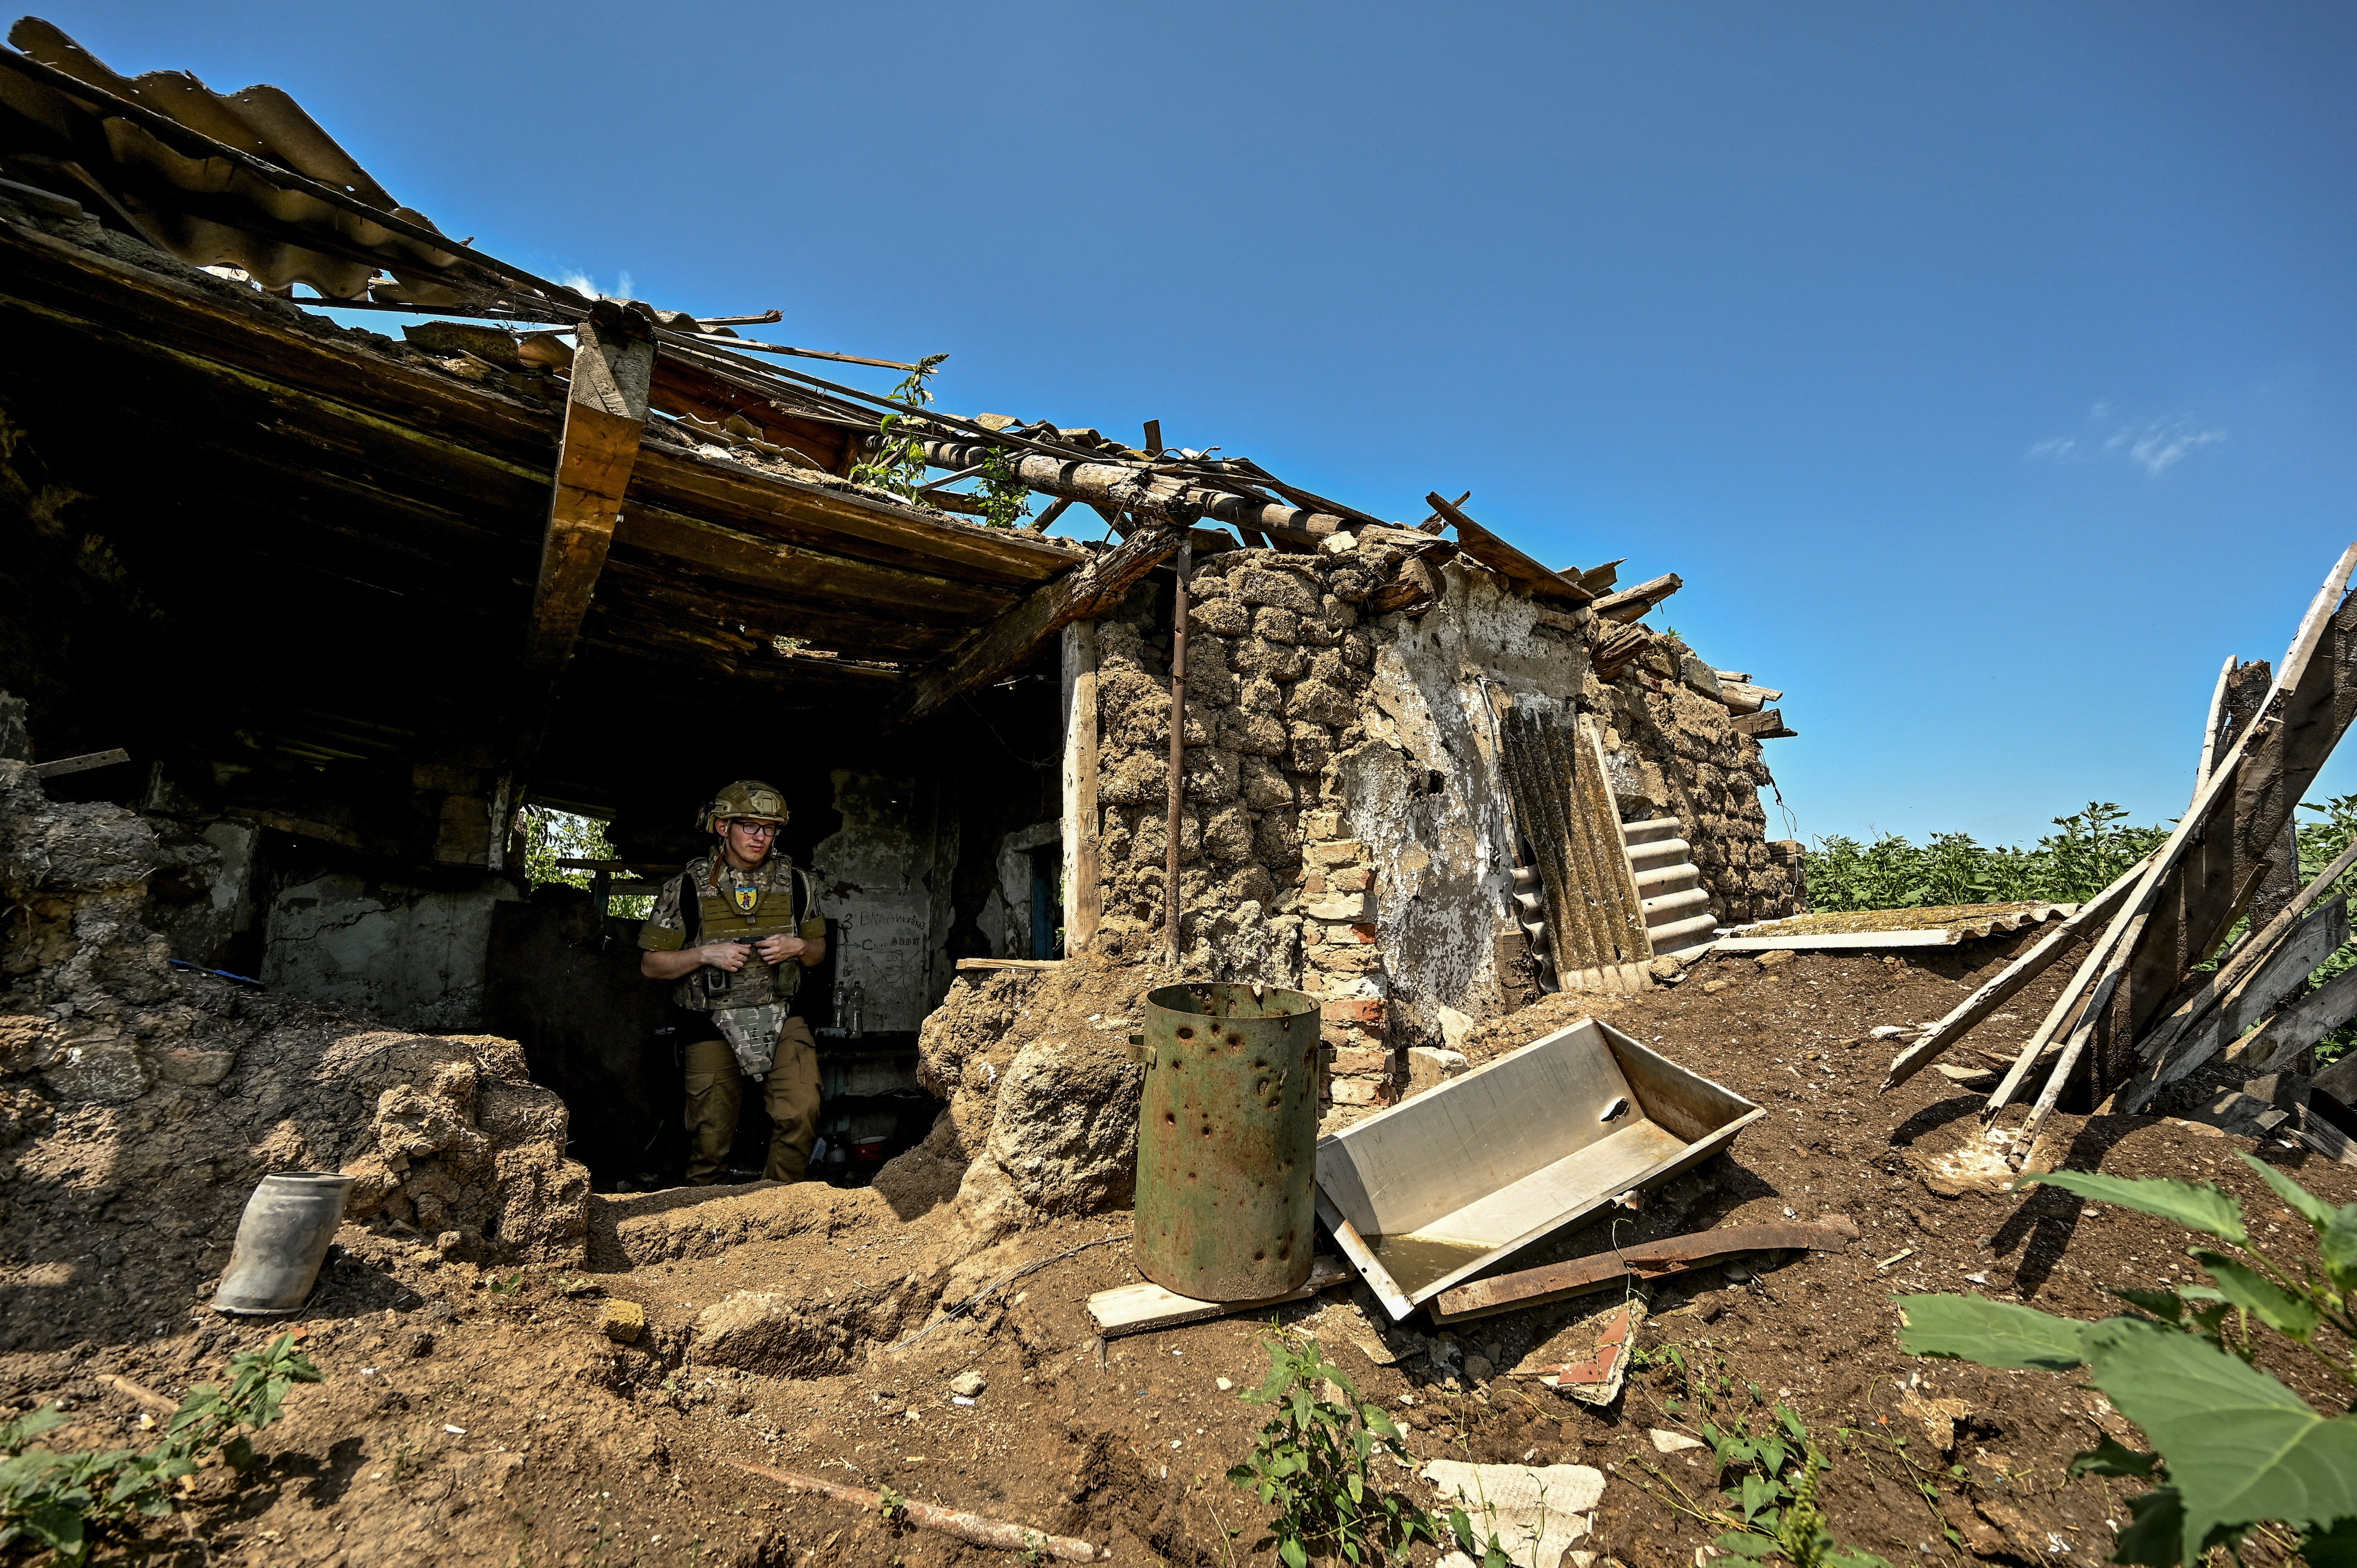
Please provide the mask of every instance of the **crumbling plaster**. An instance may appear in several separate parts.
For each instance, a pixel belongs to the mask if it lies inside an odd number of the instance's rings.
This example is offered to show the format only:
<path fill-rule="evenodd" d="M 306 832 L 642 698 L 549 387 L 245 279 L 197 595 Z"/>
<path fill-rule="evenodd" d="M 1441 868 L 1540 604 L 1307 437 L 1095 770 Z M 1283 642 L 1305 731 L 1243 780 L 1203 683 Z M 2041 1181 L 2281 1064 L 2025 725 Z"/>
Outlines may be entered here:
<path fill-rule="evenodd" d="M 1432 609 L 1377 642 L 1370 694 L 1379 714 L 1367 719 L 1366 740 L 1336 759 L 1346 835 L 1368 844 L 1380 873 L 1375 920 L 1390 978 L 1389 1036 L 1393 1047 L 1458 1046 L 1473 1023 L 1500 1006 L 1495 939 L 1515 929 L 1510 916 L 1513 848 L 1497 750 L 1497 705 L 1520 701 L 1558 708 L 1578 693 L 1587 670 L 1582 612 L 1568 614 L 1510 594 L 1494 575 L 1451 564 L 1440 573 L 1441 593 Z"/>
<path fill-rule="evenodd" d="M 385 1019 L 399 1027 L 435 1032 L 478 1026 L 482 1014 L 493 908 L 520 897 L 509 880 L 487 874 L 476 886 L 434 889 L 370 879 L 350 872 L 328 871 L 281 886 L 271 898 L 261 980 L 266 984 L 309 1000 Z"/>
<path fill-rule="evenodd" d="M 812 870 L 824 913 L 836 921 L 836 984 L 862 987 L 864 1033 L 915 1032 L 948 988 L 955 970 L 946 943 L 952 918 L 951 887 L 960 836 L 956 814 L 944 809 L 940 781 L 836 770 L 831 774 L 841 826 L 812 850 Z M 810 1009 L 813 1017 L 829 1017 L 829 1002 L 820 1001 Z"/>

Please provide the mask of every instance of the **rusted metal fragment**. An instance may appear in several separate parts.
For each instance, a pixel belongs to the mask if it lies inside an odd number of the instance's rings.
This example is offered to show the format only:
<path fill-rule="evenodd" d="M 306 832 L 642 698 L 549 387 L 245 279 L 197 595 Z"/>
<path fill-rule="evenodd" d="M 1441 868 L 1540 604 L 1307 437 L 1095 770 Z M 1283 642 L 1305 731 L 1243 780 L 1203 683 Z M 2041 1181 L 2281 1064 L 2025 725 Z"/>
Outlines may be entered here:
<path fill-rule="evenodd" d="M 1548 1303 L 1606 1287 L 1627 1278 L 1652 1280 L 1672 1277 L 1717 1260 L 1742 1252 L 1783 1250 L 1842 1251 L 1859 1237 L 1857 1226 L 1845 1217 L 1829 1217 L 1824 1223 L 1778 1222 L 1733 1226 L 1624 1247 L 1617 1251 L 1469 1283 L 1442 1294 L 1431 1305 L 1436 1321 L 1448 1322 Z"/>

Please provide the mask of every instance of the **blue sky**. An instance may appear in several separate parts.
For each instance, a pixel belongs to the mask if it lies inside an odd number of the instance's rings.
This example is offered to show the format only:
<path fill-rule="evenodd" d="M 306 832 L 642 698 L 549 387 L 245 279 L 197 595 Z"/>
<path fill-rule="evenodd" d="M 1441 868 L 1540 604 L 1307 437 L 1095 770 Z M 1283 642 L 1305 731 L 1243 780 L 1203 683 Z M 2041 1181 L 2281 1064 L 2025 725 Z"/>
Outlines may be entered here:
<path fill-rule="evenodd" d="M 1628 556 L 1623 581 L 1675 570 L 1688 585 L 1659 612 L 1712 661 L 1780 686 L 1797 737 L 1769 743 L 1770 762 L 1803 836 L 1884 829 L 2019 840 L 2093 797 L 2155 821 L 2183 807 L 2210 687 L 2224 655 L 2277 659 L 2307 599 L 2357 528 L 2357 10 L 2313 5 L 132 5 L 50 0 L 45 13 L 119 70 L 191 69 L 219 91 L 267 81 L 290 91 L 398 197 L 510 261 L 702 314 L 782 308 L 776 339 L 898 359 L 946 350 L 942 404 L 1134 433 L 1157 416 L 1172 444 L 1219 446 L 1381 514 L 1414 521 L 1427 489 L 1473 490 L 1470 513 L 1557 565 Z M 2322 785 L 2357 790 L 2357 760 Z"/>

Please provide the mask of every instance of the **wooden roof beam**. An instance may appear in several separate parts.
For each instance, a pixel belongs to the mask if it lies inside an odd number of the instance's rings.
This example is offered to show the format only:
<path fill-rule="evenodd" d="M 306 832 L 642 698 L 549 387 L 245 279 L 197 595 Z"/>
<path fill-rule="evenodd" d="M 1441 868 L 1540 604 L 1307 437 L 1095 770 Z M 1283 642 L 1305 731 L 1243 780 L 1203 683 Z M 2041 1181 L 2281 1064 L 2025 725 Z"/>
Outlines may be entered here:
<path fill-rule="evenodd" d="M 1116 545 L 1077 570 L 1043 585 L 948 653 L 916 672 L 884 716 L 884 728 L 888 732 L 937 710 L 960 694 L 1018 668 L 1049 639 L 1074 621 L 1096 618 L 1116 606 L 1136 582 L 1175 553 L 1188 537 L 1188 524 L 1157 519 L 1145 522 Z"/>
<path fill-rule="evenodd" d="M 600 300 L 581 325 L 525 651 L 525 667 L 544 682 L 554 682 L 571 654 L 613 537 L 644 431 L 655 351 L 652 317 L 612 301 Z"/>

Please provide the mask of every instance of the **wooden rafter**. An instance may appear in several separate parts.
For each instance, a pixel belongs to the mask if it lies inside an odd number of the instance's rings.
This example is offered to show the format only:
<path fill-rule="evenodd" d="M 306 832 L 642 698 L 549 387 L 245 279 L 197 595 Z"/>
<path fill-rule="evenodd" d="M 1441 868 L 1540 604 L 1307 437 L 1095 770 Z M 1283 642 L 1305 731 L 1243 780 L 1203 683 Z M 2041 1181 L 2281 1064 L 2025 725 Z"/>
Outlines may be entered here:
<path fill-rule="evenodd" d="M 1049 637 L 1075 620 L 1095 618 L 1118 603 L 1133 585 L 1177 551 L 1187 537 L 1186 527 L 1155 523 L 1143 526 L 1082 567 L 1040 587 L 945 655 L 916 672 L 885 718 L 886 729 L 899 727 L 938 709 L 959 694 L 1019 667 Z"/>
<path fill-rule="evenodd" d="M 609 549 L 645 426 L 655 350 L 652 318 L 611 301 L 599 301 L 581 326 L 526 645 L 525 666 L 542 679 L 553 681 L 569 658 Z"/>

